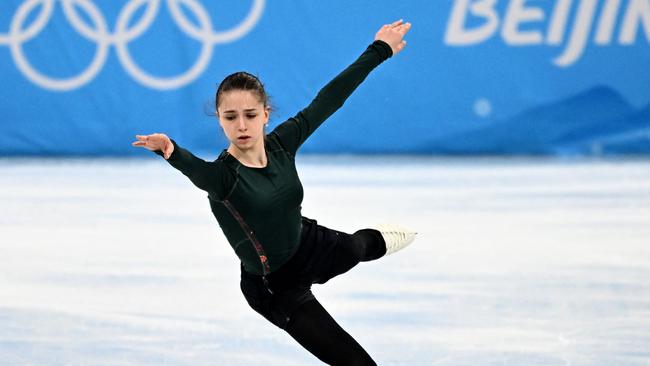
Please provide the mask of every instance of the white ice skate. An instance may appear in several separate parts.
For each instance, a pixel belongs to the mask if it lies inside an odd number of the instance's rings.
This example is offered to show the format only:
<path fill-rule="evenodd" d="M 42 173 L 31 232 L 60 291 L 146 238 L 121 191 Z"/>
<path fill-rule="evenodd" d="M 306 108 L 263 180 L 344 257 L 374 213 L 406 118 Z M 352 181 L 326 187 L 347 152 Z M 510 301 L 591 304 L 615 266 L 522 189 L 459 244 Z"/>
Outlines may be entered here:
<path fill-rule="evenodd" d="M 387 250 L 385 255 L 388 255 L 404 248 L 413 242 L 417 233 L 409 229 L 393 224 L 378 224 L 372 228 L 380 232 L 385 241 Z"/>

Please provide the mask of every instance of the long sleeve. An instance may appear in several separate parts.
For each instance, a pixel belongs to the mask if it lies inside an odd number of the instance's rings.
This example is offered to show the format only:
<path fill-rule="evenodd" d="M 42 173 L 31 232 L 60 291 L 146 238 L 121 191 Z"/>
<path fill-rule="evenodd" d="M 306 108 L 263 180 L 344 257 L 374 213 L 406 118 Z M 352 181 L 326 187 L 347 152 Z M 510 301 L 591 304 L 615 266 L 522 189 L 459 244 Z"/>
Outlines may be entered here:
<path fill-rule="evenodd" d="M 376 40 L 350 65 L 320 90 L 314 100 L 305 108 L 292 117 L 275 128 L 272 133 L 276 134 L 286 151 L 294 155 L 298 149 L 305 141 L 323 122 L 343 105 L 345 101 L 365 79 L 371 71 L 385 60 L 392 56 L 392 50 L 388 44 L 380 40 Z"/>
<path fill-rule="evenodd" d="M 221 197 L 224 190 L 223 184 L 224 180 L 224 174 L 227 174 L 227 169 L 224 169 L 223 163 L 218 161 L 214 162 L 208 162 L 195 156 L 189 151 L 181 147 L 171 138 L 174 149 L 167 162 L 183 174 L 188 177 L 195 186 L 209 193 L 215 197 Z M 165 155 L 158 149 L 155 153 L 161 156 Z"/>

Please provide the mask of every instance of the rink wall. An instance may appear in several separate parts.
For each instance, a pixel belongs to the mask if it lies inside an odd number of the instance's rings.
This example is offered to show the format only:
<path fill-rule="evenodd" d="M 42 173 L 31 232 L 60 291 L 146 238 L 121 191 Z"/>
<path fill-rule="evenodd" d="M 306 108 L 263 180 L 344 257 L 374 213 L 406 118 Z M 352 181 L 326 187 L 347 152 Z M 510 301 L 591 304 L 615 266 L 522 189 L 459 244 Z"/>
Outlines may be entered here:
<path fill-rule="evenodd" d="M 193 151 L 215 156 L 227 143 L 211 113 L 215 87 L 227 74 L 244 69 L 263 79 L 274 105 L 270 129 L 305 107 L 322 87 L 366 48 L 381 25 L 402 17 L 413 24 L 405 51 L 378 67 L 340 109 L 303 146 L 302 152 L 324 153 L 521 154 L 590 155 L 650 154 L 650 0 L 572 0 L 538 1 L 526 0 L 354 1 L 298 2 L 251 0 L 92 1 L 12 0 L 0 2 L 0 117 L 0 155 L 148 155 L 130 145 L 134 135 L 163 131 Z"/>

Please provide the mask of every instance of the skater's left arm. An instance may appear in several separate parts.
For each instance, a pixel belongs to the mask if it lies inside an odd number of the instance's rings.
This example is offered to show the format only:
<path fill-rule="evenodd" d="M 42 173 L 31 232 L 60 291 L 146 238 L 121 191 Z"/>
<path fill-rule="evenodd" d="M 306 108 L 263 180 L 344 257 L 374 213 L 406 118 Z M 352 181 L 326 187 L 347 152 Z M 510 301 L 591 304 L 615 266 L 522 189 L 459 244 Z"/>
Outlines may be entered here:
<path fill-rule="evenodd" d="M 403 38 L 412 25 L 399 20 L 393 23 L 382 26 L 375 36 L 375 40 L 361 55 L 358 59 L 344 70 L 325 86 L 319 92 L 313 101 L 305 108 L 299 112 L 293 117 L 278 126 L 272 133 L 276 134 L 287 151 L 294 155 L 302 144 L 323 122 L 343 105 L 345 101 L 365 79 L 371 71 L 385 60 L 399 53 L 405 47 L 406 42 Z"/>

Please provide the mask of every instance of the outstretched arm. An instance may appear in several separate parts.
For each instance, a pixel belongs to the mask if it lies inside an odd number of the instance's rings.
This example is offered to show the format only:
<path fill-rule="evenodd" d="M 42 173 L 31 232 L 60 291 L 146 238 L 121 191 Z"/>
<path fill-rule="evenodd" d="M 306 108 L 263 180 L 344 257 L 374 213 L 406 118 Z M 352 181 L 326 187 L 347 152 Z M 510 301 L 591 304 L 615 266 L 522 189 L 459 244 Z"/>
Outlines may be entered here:
<path fill-rule="evenodd" d="M 210 193 L 218 193 L 219 189 L 219 173 L 217 168 L 214 163 L 207 162 L 197 157 L 187 150 L 177 145 L 176 142 L 164 134 L 157 133 L 149 135 L 136 135 L 137 140 L 131 144 L 137 147 L 143 147 L 156 153 L 164 157 L 168 163 L 188 177 L 195 186 Z"/>
<path fill-rule="evenodd" d="M 400 20 L 391 24 L 382 26 L 375 36 L 375 40 L 363 53 L 360 57 L 320 90 L 315 99 L 305 108 L 296 115 L 278 126 L 272 133 L 275 133 L 286 150 L 294 155 L 298 149 L 311 134 L 330 116 L 343 105 L 345 101 L 375 67 L 388 58 L 399 53 L 405 47 L 406 42 L 403 38 L 412 25 Z"/>

